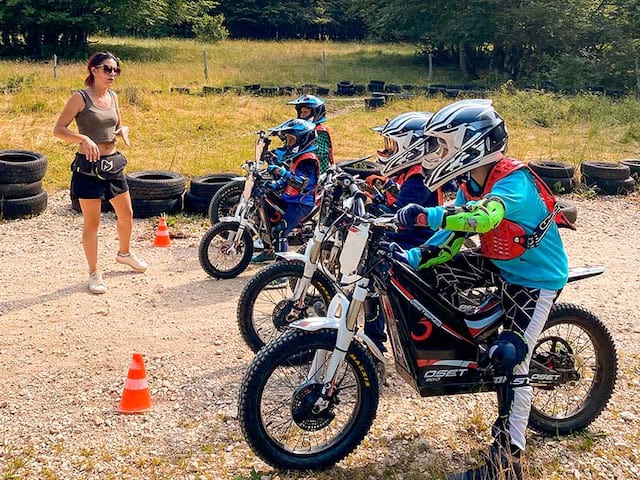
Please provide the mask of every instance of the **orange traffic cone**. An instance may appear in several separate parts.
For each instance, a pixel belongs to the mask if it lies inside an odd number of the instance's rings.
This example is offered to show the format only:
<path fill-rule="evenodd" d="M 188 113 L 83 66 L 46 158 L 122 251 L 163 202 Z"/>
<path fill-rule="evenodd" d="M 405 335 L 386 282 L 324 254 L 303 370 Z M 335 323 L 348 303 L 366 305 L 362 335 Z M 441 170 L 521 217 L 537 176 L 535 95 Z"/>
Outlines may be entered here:
<path fill-rule="evenodd" d="M 170 237 L 168 228 L 165 217 L 161 216 L 159 220 L 159 223 L 156 231 L 156 235 L 154 241 L 154 246 L 161 247 L 165 247 L 170 245 Z"/>
<path fill-rule="evenodd" d="M 146 412 L 151 409 L 151 399 L 142 354 L 138 353 L 134 353 L 132 358 L 118 411 L 126 414 Z"/>

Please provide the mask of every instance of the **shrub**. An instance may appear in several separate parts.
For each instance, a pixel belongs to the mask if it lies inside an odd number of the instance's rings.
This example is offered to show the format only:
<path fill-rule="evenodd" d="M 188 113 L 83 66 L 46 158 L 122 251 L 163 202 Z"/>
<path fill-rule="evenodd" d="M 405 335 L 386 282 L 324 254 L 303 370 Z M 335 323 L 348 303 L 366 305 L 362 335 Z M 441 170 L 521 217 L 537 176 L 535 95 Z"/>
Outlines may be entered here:
<path fill-rule="evenodd" d="M 227 39 L 229 35 L 229 32 L 223 24 L 224 20 L 224 16 L 221 14 L 214 16 L 206 14 L 194 21 L 193 30 L 197 40 L 204 41 L 214 42 Z"/>

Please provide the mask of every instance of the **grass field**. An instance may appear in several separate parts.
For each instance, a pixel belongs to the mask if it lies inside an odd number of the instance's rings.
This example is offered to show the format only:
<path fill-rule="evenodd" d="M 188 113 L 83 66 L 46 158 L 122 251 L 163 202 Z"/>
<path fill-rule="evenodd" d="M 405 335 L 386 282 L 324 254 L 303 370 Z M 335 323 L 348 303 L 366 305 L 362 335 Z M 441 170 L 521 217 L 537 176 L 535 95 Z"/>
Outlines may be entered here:
<path fill-rule="evenodd" d="M 148 169 L 170 170 L 193 176 L 211 172 L 238 171 L 241 163 L 252 156 L 254 131 L 271 127 L 293 116 L 295 109 L 285 104 L 292 97 L 261 97 L 229 93 L 205 96 L 172 92 L 171 87 L 188 86 L 192 92 L 201 92 L 203 86 L 214 86 L 260 84 L 264 86 L 319 84 L 335 90 L 336 82 L 342 79 L 365 84 L 374 79 L 390 83 L 424 85 L 429 83 L 426 66 L 415 62 L 412 45 L 344 43 L 297 41 L 278 42 L 228 41 L 213 45 L 181 40 L 146 40 L 114 38 L 95 38 L 92 46 L 95 51 L 108 49 L 122 59 L 123 73 L 116 85 L 124 122 L 131 127 L 132 147 L 122 149 L 129 159 L 129 171 Z M 490 95 L 500 113 L 505 117 L 510 133 L 510 154 L 523 160 L 552 159 L 577 163 L 583 160 L 615 160 L 640 157 L 640 101 L 630 97 L 618 100 L 589 95 L 566 98 L 544 93 L 512 92 L 505 88 Z M 53 190 L 67 188 L 70 176 L 68 169 L 75 147 L 56 140 L 51 133 L 57 117 L 72 91 L 81 87 L 85 74 L 85 62 L 66 62 L 60 58 L 54 79 L 53 62 L 32 63 L 0 61 L 0 85 L 5 91 L 0 97 L 0 149 L 22 149 L 42 152 L 50 159 L 44 187 Z M 356 158 L 372 154 L 383 144 L 371 128 L 400 113 L 412 110 L 434 111 L 453 100 L 421 96 L 392 102 L 380 109 L 366 110 L 362 98 L 348 98 L 329 95 L 327 99 L 328 125 L 332 132 L 336 159 Z M 464 83 L 449 70 L 440 70 L 436 66 L 431 83 Z M 203 54 L 206 50 L 208 78 L 204 77 Z"/>

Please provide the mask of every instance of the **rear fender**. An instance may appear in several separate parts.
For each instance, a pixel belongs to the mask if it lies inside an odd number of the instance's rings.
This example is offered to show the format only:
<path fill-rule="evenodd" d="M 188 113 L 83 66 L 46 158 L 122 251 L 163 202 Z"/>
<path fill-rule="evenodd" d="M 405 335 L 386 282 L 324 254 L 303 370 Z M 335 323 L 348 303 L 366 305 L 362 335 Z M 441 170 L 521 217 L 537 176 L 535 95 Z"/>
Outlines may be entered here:
<path fill-rule="evenodd" d="M 595 276 L 602 274 L 605 270 L 604 266 L 598 265 L 586 265 L 582 266 L 569 268 L 568 282 L 572 282 Z"/>

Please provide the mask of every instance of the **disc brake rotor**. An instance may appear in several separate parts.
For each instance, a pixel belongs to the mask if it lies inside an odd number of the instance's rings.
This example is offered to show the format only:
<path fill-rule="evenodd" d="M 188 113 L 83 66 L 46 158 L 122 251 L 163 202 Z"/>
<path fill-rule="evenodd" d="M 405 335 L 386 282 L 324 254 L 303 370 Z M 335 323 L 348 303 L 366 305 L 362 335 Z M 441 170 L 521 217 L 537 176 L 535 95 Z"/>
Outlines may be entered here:
<path fill-rule="evenodd" d="M 549 344 L 550 348 L 541 350 L 536 356 L 538 361 L 543 365 L 550 370 L 560 374 L 560 383 L 565 383 L 579 380 L 581 376 L 579 372 L 576 368 L 576 358 L 572 347 L 567 341 L 560 337 L 552 336 L 554 337 L 545 337 L 539 340 L 534 351 L 537 351 L 543 344 Z"/>
<path fill-rule="evenodd" d="M 304 384 L 297 388 L 293 396 L 291 408 L 292 418 L 299 427 L 306 431 L 318 431 L 328 426 L 333 420 L 335 416 L 331 407 L 333 402 L 326 408 L 319 411 L 315 405 L 317 401 L 321 396 L 323 386 L 319 383 L 313 383 L 311 384 Z"/>
<path fill-rule="evenodd" d="M 283 331 L 292 321 L 297 320 L 297 316 L 291 314 L 294 312 L 293 301 L 289 299 L 284 299 L 277 304 L 274 309 L 273 314 L 273 324 L 279 331 Z"/>

